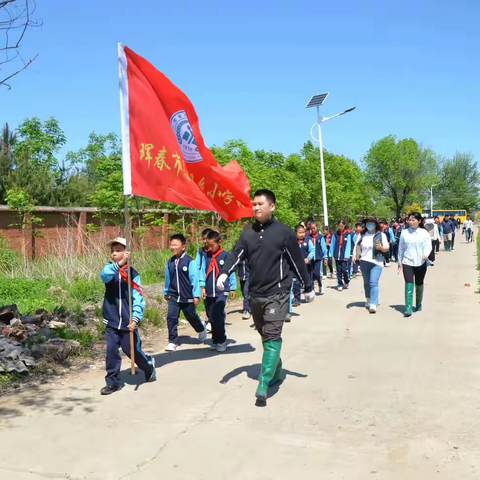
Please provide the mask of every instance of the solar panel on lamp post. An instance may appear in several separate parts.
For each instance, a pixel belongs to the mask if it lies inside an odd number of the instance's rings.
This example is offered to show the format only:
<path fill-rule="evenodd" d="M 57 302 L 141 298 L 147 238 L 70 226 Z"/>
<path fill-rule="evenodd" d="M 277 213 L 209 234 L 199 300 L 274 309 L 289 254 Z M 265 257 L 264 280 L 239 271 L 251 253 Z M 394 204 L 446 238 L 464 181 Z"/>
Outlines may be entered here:
<path fill-rule="evenodd" d="M 320 114 L 320 107 L 328 96 L 329 92 L 321 94 L 313 95 L 305 107 L 308 108 L 317 107 L 317 123 L 312 126 L 310 134 L 314 141 L 319 142 L 319 147 L 321 166 L 322 195 L 323 203 L 324 225 L 328 227 L 328 211 L 326 193 L 325 177 L 324 168 L 323 148 L 321 132 L 321 124 L 331 119 L 352 111 L 357 107 L 351 107 L 330 117 L 322 117 Z M 318 139 L 316 139 L 313 133 L 314 126 L 318 126 Z"/>

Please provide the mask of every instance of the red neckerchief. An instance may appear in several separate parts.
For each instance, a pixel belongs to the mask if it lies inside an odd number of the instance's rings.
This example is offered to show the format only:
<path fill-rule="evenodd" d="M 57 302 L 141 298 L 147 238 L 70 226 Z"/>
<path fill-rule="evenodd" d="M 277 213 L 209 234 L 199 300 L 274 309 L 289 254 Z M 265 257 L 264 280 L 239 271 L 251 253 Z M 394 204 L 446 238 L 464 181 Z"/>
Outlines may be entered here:
<path fill-rule="evenodd" d="M 329 234 L 325 235 L 326 242 L 326 246 L 330 246 L 331 242 L 331 233 L 327 233 Z"/>
<path fill-rule="evenodd" d="M 221 246 L 217 252 L 213 253 L 210 252 L 212 256 L 206 275 L 206 277 L 208 277 L 215 267 L 215 278 L 217 278 L 219 274 L 219 268 L 217 263 L 216 258 L 222 251 L 222 247 Z"/>
<path fill-rule="evenodd" d="M 315 240 L 318 235 L 319 231 L 318 233 L 318 229 L 317 232 L 315 234 L 311 233 L 310 236 L 311 234 L 311 240 L 314 245 L 315 245 Z"/>
<path fill-rule="evenodd" d="M 385 226 L 381 228 L 382 233 L 383 233 L 387 230 L 387 226 Z"/>
<path fill-rule="evenodd" d="M 339 235 L 339 245 L 342 246 L 343 242 L 343 236 L 344 232 L 342 232 L 338 231 Z"/>
<path fill-rule="evenodd" d="M 128 285 L 128 278 L 127 265 L 124 265 L 124 266 L 120 268 L 120 275 L 123 281 L 125 281 Z M 142 295 L 142 289 L 140 285 L 139 285 L 131 279 L 131 287 L 135 289 L 136 291 Z"/>

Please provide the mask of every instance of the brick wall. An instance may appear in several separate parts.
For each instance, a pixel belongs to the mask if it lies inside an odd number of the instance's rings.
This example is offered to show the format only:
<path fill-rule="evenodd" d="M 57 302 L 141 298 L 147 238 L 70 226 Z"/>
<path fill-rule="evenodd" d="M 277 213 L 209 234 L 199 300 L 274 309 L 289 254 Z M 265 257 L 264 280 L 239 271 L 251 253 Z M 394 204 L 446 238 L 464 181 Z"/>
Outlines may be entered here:
<path fill-rule="evenodd" d="M 17 213 L 1 205 L 0 214 L 0 234 L 11 248 L 26 255 L 27 257 L 56 256 L 67 254 L 82 254 L 96 248 L 100 248 L 110 239 L 120 236 L 124 236 L 124 228 L 103 223 L 95 214 L 95 209 L 82 209 L 78 211 L 61 209 L 44 211 L 40 208 L 34 215 L 43 219 L 43 225 L 35 227 L 35 235 L 29 226 L 22 229 L 11 224 L 19 224 L 20 220 Z M 147 227 L 142 239 L 137 233 L 132 235 L 132 248 L 138 248 L 141 244 L 148 249 L 168 248 L 168 237 L 174 232 L 172 224 L 178 221 L 179 217 L 167 212 L 158 212 L 159 217 L 163 217 L 163 226 Z M 198 236 L 198 229 L 203 227 L 196 224 L 191 212 L 185 215 L 185 224 L 188 225 L 187 235 L 191 241 L 196 241 Z M 144 224 L 142 218 L 132 218 L 131 223 L 134 228 Z"/>

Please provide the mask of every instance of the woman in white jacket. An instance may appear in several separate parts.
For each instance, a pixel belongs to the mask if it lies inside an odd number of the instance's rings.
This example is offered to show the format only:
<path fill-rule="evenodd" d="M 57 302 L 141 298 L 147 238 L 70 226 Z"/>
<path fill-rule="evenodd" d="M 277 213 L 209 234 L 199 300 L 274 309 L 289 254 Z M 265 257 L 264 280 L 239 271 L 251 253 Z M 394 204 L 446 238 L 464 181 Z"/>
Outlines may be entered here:
<path fill-rule="evenodd" d="M 422 311 L 423 288 L 427 267 L 426 261 L 432 249 L 432 244 L 430 236 L 425 228 L 420 227 L 422 218 L 419 213 L 413 212 L 408 217 L 409 228 L 403 231 L 400 238 L 398 260 L 398 268 L 403 270 L 405 282 L 405 309 L 404 316 L 408 317 L 412 315 L 413 292 L 415 283 L 416 289 L 416 311 Z"/>

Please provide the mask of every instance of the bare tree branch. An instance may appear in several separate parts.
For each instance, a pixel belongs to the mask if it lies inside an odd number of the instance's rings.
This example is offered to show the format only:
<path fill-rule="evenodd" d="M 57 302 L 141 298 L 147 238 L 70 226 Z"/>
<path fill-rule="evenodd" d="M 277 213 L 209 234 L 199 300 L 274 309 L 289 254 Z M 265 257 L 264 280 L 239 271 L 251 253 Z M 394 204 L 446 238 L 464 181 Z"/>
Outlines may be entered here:
<path fill-rule="evenodd" d="M 0 46 L 0 54 L 2 51 L 3 58 L 0 58 L 0 65 L 10 63 L 19 57 L 23 63 L 23 66 L 7 76 L 2 80 L 0 77 L 0 86 L 5 85 L 10 90 L 11 86 L 5 82 L 17 75 L 24 70 L 37 58 L 38 54 L 36 55 L 27 62 L 23 61 L 20 51 L 22 41 L 28 28 L 41 26 L 42 22 L 35 22 L 31 18 L 36 9 L 36 5 L 35 0 L 0 0 L 0 31 L 5 31 L 5 42 L 3 46 Z M 8 52 L 15 51 L 13 58 Z"/>
<path fill-rule="evenodd" d="M 7 87 L 8 89 L 12 89 L 10 85 L 6 83 L 6 81 L 15 76 L 27 68 L 38 56 L 38 53 L 36 56 L 31 59 L 21 68 L 9 76 L 4 79 L 0 81 L 0 85 L 8 86 Z"/>

